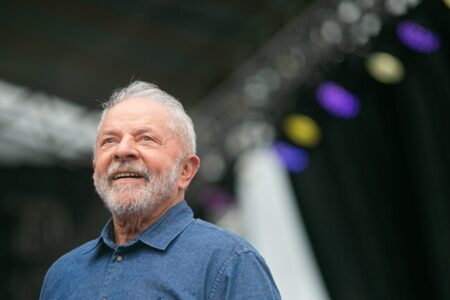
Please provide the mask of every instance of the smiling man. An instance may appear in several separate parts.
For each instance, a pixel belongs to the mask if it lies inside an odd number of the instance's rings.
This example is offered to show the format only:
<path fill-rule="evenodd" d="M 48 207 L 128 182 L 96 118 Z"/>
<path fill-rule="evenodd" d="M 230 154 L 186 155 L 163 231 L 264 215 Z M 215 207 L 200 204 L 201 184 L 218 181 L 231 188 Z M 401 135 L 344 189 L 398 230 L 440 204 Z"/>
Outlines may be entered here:
<path fill-rule="evenodd" d="M 125 88 L 115 92 L 105 106 L 98 129 L 93 162 L 95 188 L 112 215 L 99 237 L 71 251 L 56 261 L 47 272 L 41 292 L 41 299 L 280 299 L 279 292 L 263 259 L 253 247 L 239 237 L 202 220 L 194 219 L 192 211 L 184 199 L 186 190 L 200 166 L 200 160 L 196 153 L 195 133 L 191 119 L 177 100 L 152 84 L 136 81 Z"/>

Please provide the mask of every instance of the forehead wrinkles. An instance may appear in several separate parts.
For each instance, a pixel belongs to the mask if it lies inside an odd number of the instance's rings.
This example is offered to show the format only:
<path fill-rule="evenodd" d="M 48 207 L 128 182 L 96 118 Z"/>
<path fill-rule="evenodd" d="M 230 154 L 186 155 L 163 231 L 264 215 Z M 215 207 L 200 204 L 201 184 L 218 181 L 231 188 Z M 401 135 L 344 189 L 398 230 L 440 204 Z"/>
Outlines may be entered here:
<path fill-rule="evenodd" d="M 180 147 L 181 155 L 185 154 L 190 152 L 190 145 L 187 128 L 186 128 L 184 119 L 178 115 L 177 111 L 172 108 L 172 107 L 151 99 L 144 99 L 147 101 L 158 104 L 163 109 L 165 118 L 164 122 L 160 122 L 165 127 L 170 130 L 170 136 L 175 137 Z M 93 148 L 93 159 L 95 162 L 96 152 L 96 147 L 97 143 L 105 128 L 105 123 L 111 118 L 110 114 L 118 105 L 136 98 L 129 98 L 123 100 L 108 108 L 104 110 L 101 116 L 100 121 L 97 128 L 96 139 L 96 144 Z M 114 115 L 116 113 L 113 111 Z"/>
<path fill-rule="evenodd" d="M 132 132 L 133 131 L 142 131 L 144 130 L 156 132 L 163 130 L 168 130 L 176 132 L 175 122 L 172 115 L 169 113 L 164 113 L 158 112 L 146 114 L 138 111 L 123 111 L 117 110 L 111 111 L 111 109 L 106 112 L 103 119 L 99 125 L 98 134 L 113 130 Z"/>
<path fill-rule="evenodd" d="M 123 122 L 121 121 L 117 122 L 106 120 L 106 121 L 98 133 L 96 143 L 96 147 L 99 147 L 102 140 L 107 137 L 114 137 L 122 138 L 128 135 L 134 139 L 144 134 L 146 135 L 150 135 L 158 139 L 164 147 L 168 147 L 176 149 L 180 149 L 179 155 L 183 155 L 185 147 L 185 143 L 183 139 L 182 128 L 178 128 L 174 127 L 172 122 L 158 123 L 158 125 L 149 124 L 145 122 Z"/>

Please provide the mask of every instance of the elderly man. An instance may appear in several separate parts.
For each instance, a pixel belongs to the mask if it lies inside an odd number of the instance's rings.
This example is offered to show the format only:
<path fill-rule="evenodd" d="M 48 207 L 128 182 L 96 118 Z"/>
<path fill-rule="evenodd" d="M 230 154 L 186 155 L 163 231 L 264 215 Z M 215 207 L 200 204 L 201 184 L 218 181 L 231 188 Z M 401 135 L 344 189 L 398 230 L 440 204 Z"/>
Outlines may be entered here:
<path fill-rule="evenodd" d="M 48 271 L 41 292 L 41 299 L 280 299 L 279 292 L 263 259 L 252 246 L 237 236 L 202 220 L 193 218 L 193 213 L 184 199 L 185 191 L 199 168 L 200 160 L 196 153 L 195 134 L 192 122 L 178 101 L 153 85 L 138 81 L 114 93 L 106 104 L 98 129 L 93 162 L 95 188 L 112 215 L 98 238 L 73 250 L 56 261 Z"/>

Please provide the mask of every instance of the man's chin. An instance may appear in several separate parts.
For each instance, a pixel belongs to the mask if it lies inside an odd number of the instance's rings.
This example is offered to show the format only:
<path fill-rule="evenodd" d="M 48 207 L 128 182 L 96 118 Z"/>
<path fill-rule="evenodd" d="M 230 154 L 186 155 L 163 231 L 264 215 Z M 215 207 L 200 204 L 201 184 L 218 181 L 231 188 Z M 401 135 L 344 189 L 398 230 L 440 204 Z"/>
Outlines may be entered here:
<path fill-rule="evenodd" d="M 145 215 L 146 209 L 144 208 L 131 205 L 123 205 L 117 206 L 110 206 L 109 209 L 112 214 L 116 217 L 125 218 L 138 216 L 143 215 Z"/>
<path fill-rule="evenodd" d="M 135 214 L 140 212 L 144 212 L 148 204 L 143 201 L 140 197 L 136 196 L 136 193 L 130 192 L 122 192 L 116 193 L 113 197 L 109 197 L 109 200 L 104 201 L 106 205 L 113 214 Z"/>
<path fill-rule="evenodd" d="M 145 187 L 145 184 L 142 182 L 128 181 L 124 181 L 120 183 L 111 183 L 110 188 L 114 193 L 118 194 L 125 193 L 138 193 L 142 191 Z"/>

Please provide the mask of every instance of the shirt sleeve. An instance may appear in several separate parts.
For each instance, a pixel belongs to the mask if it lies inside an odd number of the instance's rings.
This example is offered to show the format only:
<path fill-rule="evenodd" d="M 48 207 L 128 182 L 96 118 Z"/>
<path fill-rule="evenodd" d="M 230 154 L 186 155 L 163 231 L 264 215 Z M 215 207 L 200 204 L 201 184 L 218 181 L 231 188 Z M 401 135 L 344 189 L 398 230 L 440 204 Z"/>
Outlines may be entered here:
<path fill-rule="evenodd" d="M 212 289 L 208 299 L 247 299 L 269 300 L 281 299 L 280 295 L 269 269 L 261 256 L 254 251 L 250 250 L 243 250 L 233 253 L 225 262 L 217 275 Z"/>

